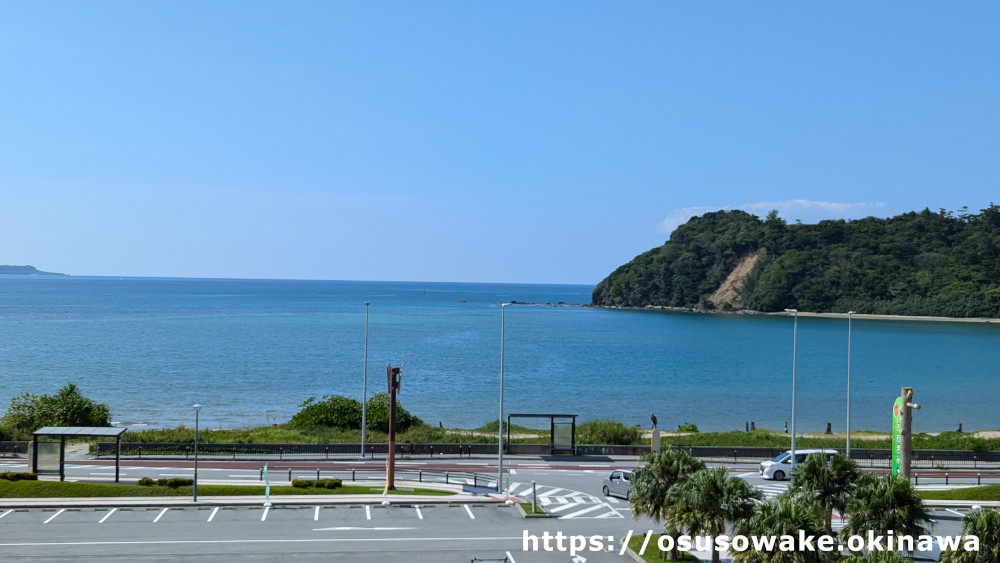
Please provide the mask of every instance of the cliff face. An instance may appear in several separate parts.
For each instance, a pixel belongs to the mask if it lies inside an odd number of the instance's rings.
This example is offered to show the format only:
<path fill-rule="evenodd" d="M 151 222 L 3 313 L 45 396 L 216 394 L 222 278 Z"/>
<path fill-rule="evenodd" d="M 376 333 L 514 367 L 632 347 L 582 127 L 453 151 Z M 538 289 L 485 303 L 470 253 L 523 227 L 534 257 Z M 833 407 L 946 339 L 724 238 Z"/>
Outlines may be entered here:
<path fill-rule="evenodd" d="M 855 221 L 823 221 L 816 225 L 787 224 L 773 212 L 764 220 L 742 211 L 717 211 L 693 218 L 673 232 L 665 245 L 649 250 L 614 271 L 594 288 L 592 303 L 599 306 L 647 307 L 652 306 L 704 309 L 779 311 L 786 307 L 815 312 L 845 312 L 851 309 L 860 313 L 962 317 L 1000 317 L 1000 208 L 992 205 L 978 214 L 922 211 L 885 219 L 871 217 Z"/>

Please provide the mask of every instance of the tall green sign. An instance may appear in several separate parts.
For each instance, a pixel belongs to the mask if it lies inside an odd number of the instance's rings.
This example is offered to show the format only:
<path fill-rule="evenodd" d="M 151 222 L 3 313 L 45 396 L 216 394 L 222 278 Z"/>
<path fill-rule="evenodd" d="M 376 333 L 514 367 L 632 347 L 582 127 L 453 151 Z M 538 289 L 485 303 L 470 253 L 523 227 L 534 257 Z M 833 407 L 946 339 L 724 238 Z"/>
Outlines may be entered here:
<path fill-rule="evenodd" d="M 902 450 L 902 416 L 904 405 L 902 397 L 897 397 L 893 405 L 892 422 L 892 433 L 891 438 L 892 442 L 891 457 L 891 474 L 894 476 L 899 475 L 901 462 L 903 453 Z"/>

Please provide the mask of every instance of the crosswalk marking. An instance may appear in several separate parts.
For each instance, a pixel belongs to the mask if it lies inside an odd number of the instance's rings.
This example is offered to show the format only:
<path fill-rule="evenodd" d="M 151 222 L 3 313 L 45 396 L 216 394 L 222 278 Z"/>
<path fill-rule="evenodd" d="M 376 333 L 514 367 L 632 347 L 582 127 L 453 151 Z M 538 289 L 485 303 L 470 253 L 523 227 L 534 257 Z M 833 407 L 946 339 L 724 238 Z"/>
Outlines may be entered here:
<path fill-rule="evenodd" d="M 536 494 L 535 501 L 549 513 L 565 519 L 572 518 L 620 518 L 624 517 L 608 502 L 621 502 L 616 499 L 599 497 L 583 492 L 557 487 L 537 484 L 533 487 Z M 518 496 L 526 501 L 531 501 L 532 489 L 531 483 L 511 483 L 510 489 L 512 496 Z"/>

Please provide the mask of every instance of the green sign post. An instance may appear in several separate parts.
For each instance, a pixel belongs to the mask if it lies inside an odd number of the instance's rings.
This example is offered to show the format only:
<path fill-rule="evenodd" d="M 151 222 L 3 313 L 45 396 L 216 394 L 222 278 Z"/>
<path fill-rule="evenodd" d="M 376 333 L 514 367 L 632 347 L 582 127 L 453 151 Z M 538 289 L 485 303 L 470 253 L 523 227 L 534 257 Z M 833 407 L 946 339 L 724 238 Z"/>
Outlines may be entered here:
<path fill-rule="evenodd" d="M 892 442 L 891 457 L 891 474 L 895 476 L 900 474 L 900 470 L 903 452 L 902 449 L 902 418 L 904 406 L 903 397 L 897 397 L 893 405 L 892 422 L 892 433 L 891 438 Z"/>

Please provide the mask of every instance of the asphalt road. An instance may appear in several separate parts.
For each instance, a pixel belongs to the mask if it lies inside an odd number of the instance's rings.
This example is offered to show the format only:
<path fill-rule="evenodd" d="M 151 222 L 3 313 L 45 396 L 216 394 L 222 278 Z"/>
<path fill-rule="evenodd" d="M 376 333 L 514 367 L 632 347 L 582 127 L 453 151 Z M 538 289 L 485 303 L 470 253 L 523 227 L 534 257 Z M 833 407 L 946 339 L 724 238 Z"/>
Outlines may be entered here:
<path fill-rule="evenodd" d="M 336 505 L 305 502 L 266 508 L 262 505 L 226 506 L 202 497 L 201 502 L 169 507 L 116 505 L 8 509 L 0 507 L 0 557 L 5 560 L 146 561 L 189 559 L 204 561 L 231 561 L 234 557 L 250 561 L 396 561 L 435 562 L 483 560 L 589 562 L 626 560 L 620 553 L 621 538 L 661 529 L 649 519 L 632 520 L 626 501 L 602 496 L 602 479 L 613 467 L 634 466 L 636 462 L 511 459 L 510 488 L 513 497 L 530 502 L 535 480 L 535 500 L 558 519 L 525 519 L 511 506 L 486 500 L 464 504 L 416 504 L 395 496 L 389 508 L 381 505 L 378 498 Z M 259 482 L 261 462 L 206 461 L 199 461 L 199 482 Z M 122 480 L 194 475 L 190 461 L 130 460 L 122 462 Z M 286 480 L 290 468 L 293 478 L 315 476 L 315 470 L 346 470 L 346 466 L 313 462 L 268 463 L 272 484 Z M 446 460 L 410 461 L 429 471 L 481 472 L 495 475 L 496 467 L 486 460 Z M 113 480 L 114 470 L 107 461 L 72 460 L 66 465 L 69 479 Z M 958 534 L 962 509 L 935 510 L 936 534 Z M 787 487 L 787 483 L 763 481 L 749 465 L 732 470 L 771 497 Z M 355 467 L 382 468 L 384 461 L 351 463 Z M 3 463 L 1 471 L 24 471 L 24 464 Z"/>

